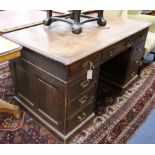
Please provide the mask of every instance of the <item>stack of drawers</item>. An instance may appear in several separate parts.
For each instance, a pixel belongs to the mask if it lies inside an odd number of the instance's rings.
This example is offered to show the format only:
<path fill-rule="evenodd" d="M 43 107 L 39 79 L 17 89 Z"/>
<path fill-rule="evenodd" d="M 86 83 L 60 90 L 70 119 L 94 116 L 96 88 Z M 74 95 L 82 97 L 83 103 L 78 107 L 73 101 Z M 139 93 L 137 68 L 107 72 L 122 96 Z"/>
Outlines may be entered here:
<path fill-rule="evenodd" d="M 93 114 L 94 108 L 94 102 L 96 87 L 98 76 L 99 66 L 98 68 L 100 61 L 100 57 L 98 53 L 87 58 L 68 67 L 69 82 L 67 88 L 67 97 L 68 101 L 67 106 L 67 133 L 74 129 L 75 128 L 80 124 L 86 120 L 89 116 Z M 89 70 L 91 69 L 93 70 L 92 79 L 87 79 L 87 71 Z"/>
<path fill-rule="evenodd" d="M 130 67 L 128 71 L 129 76 L 128 79 L 129 80 L 133 78 L 135 75 L 136 77 L 141 61 L 141 60 L 144 54 L 144 47 L 145 43 L 148 30 L 149 29 L 145 29 L 145 30 L 138 32 L 136 35 L 134 46 L 133 50 L 132 51 L 132 58 L 130 63 Z"/>

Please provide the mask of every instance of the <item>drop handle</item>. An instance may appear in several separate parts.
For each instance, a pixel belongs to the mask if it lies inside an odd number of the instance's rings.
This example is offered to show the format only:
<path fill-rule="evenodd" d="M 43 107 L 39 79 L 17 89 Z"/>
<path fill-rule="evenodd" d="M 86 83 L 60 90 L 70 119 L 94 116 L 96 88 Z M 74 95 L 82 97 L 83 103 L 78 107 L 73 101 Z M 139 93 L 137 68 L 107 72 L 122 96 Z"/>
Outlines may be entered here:
<path fill-rule="evenodd" d="M 88 61 L 84 62 L 82 66 L 83 66 L 84 69 L 89 68 L 94 69 L 95 67 L 93 62 L 91 61 Z"/>
<path fill-rule="evenodd" d="M 139 62 L 140 61 L 135 59 L 135 63 L 138 64 Z"/>
<path fill-rule="evenodd" d="M 126 43 L 125 42 L 125 46 L 128 48 L 132 46 L 132 42 L 130 41 Z"/>
<path fill-rule="evenodd" d="M 134 72 L 130 73 L 131 76 L 133 77 L 137 74 Z"/>
<path fill-rule="evenodd" d="M 88 100 L 88 96 L 86 95 L 83 96 L 83 97 L 79 99 L 79 103 L 82 105 L 83 104 Z"/>
<path fill-rule="evenodd" d="M 80 86 L 83 88 L 87 87 L 89 84 L 89 80 L 84 80 L 84 81 L 80 83 Z"/>
<path fill-rule="evenodd" d="M 86 113 L 85 112 L 81 114 L 82 115 L 77 116 L 78 121 L 81 122 L 87 117 Z"/>

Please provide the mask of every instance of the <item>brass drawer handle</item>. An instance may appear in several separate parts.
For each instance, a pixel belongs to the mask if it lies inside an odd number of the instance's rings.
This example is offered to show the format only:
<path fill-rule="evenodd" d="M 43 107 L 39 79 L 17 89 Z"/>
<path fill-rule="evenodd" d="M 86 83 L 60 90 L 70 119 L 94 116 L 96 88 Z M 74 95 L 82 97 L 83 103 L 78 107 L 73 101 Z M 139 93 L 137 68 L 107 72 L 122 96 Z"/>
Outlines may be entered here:
<path fill-rule="evenodd" d="M 140 61 L 135 59 L 135 63 L 138 64 L 139 62 Z"/>
<path fill-rule="evenodd" d="M 137 74 L 134 72 L 130 73 L 131 76 L 133 77 Z"/>
<path fill-rule="evenodd" d="M 88 99 L 88 97 L 89 96 L 85 95 L 83 97 L 79 99 L 79 101 L 81 105 L 85 103 Z"/>
<path fill-rule="evenodd" d="M 112 57 L 114 53 L 114 50 L 111 50 L 109 54 L 110 57 Z"/>
<path fill-rule="evenodd" d="M 87 116 L 85 112 L 83 113 L 81 114 L 83 115 L 77 116 L 78 121 L 82 122 Z"/>
<path fill-rule="evenodd" d="M 131 41 L 127 41 L 129 42 L 125 43 L 125 46 L 128 48 L 132 46 L 132 42 Z"/>
<path fill-rule="evenodd" d="M 90 69 L 94 69 L 95 67 L 92 61 L 87 61 L 82 65 L 84 69 L 89 68 Z"/>
<path fill-rule="evenodd" d="M 84 80 L 84 81 L 80 83 L 80 86 L 83 88 L 87 87 L 89 84 L 89 80 Z"/>
<path fill-rule="evenodd" d="M 138 47 L 137 46 L 137 51 L 140 52 L 142 51 L 142 49 Z"/>

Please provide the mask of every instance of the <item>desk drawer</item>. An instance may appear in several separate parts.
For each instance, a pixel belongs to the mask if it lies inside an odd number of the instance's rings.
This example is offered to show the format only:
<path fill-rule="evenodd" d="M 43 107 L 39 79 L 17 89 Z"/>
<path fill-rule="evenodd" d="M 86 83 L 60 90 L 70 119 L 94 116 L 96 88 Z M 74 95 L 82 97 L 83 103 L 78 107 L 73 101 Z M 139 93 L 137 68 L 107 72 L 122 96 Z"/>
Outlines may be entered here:
<path fill-rule="evenodd" d="M 142 61 L 142 58 L 144 54 L 144 44 L 143 42 L 138 44 L 137 44 L 133 50 L 132 57 L 130 64 L 130 66 L 128 72 L 127 81 L 129 81 L 134 78 L 134 77 L 138 75 L 138 73 L 141 61 Z"/>
<path fill-rule="evenodd" d="M 81 109 L 90 103 L 93 102 L 95 95 L 96 85 L 93 85 L 93 86 L 85 91 L 81 94 L 75 99 L 71 102 L 68 103 L 67 112 L 67 116 L 68 118 L 72 117 L 73 114 Z"/>
<path fill-rule="evenodd" d="M 94 107 L 94 103 L 91 103 L 88 105 L 78 113 L 74 116 L 71 118 L 67 120 L 67 132 L 71 131 L 73 129 L 83 122 L 83 121 L 87 120 L 85 119 L 87 118 L 93 113 Z"/>
<path fill-rule="evenodd" d="M 109 47 L 102 51 L 101 60 L 101 62 L 104 62 L 108 60 L 117 55 L 123 51 L 131 47 L 132 47 L 135 37 L 134 35 L 132 36 L 131 36 L 128 38 L 113 45 Z"/>
<path fill-rule="evenodd" d="M 145 40 L 143 41 L 139 42 L 141 43 L 136 44 L 133 50 L 133 58 L 135 58 L 141 56 L 141 58 L 144 54 L 144 50 Z"/>
<path fill-rule="evenodd" d="M 83 71 L 85 71 L 89 69 L 91 68 L 89 67 L 93 68 L 97 67 L 100 63 L 100 52 L 95 53 L 97 54 L 93 54 L 93 55 L 86 58 L 73 64 L 69 66 L 68 67 L 68 76 L 69 78 L 75 75 L 75 76 L 79 73 Z"/>
<path fill-rule="evenodd" d="M 69 82 L 68 91 L 68 101 L 70 101 L 83 92 L 91 86 L 92 86 L 93 83 L 95 83 L 98 77 L 98 68 L 97 68 L 93 70 L 93 75 L 91 80 L 87 80 L 87 72 L 86 72 L 83 74 L 79 76 L 73 81 L 70 83 Z"/>
<path fill-rule="evenodd" d="M 141 31 L 136 34 L 136 43 L 140 42 L 146 39 L 148 31 L 148 27 L 147 29 L 145 29 Z"/>

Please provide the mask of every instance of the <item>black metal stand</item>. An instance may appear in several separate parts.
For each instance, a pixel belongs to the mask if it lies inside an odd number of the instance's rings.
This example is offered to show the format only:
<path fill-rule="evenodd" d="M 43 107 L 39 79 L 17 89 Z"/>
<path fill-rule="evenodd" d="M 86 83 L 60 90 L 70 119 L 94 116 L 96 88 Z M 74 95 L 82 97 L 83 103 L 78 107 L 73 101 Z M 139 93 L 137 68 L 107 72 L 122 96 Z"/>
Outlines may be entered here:
<path fill-rule="evenodd" d="M 52 10 L 48 10 L 47 12 L 47 16 L 45 20 L 43 21 L 44 25 L 50 26 L 49 25 L 52 23 L 56 21 L 60 21 L 65 22 L 71 25 L 72 27 L 72 32 L 75 34 L 80 34 L 82 31 L 81 25 L 88 22 L 97 21 L 97 24 L 100 26 L 105 26 L 107 22 L 106 21 L 103 17 L 103 10 L 99 10 L 89 11 L 81 13 L 81 10 L 73 10 L 67 14 L 63 14 L 58 16 L 52 16 Z M 99 15 L 96 17 L 89 16 L 87 15 L 91 13 L 96 13 Z M 80 17 L 87 18 L 87 20 L 85 20 L 82 22 L 80 22 L 80 18 L 82 18 Z M 66 19 L 69 18 L 73 20 L 74 21 L 70 21 Z"/>

